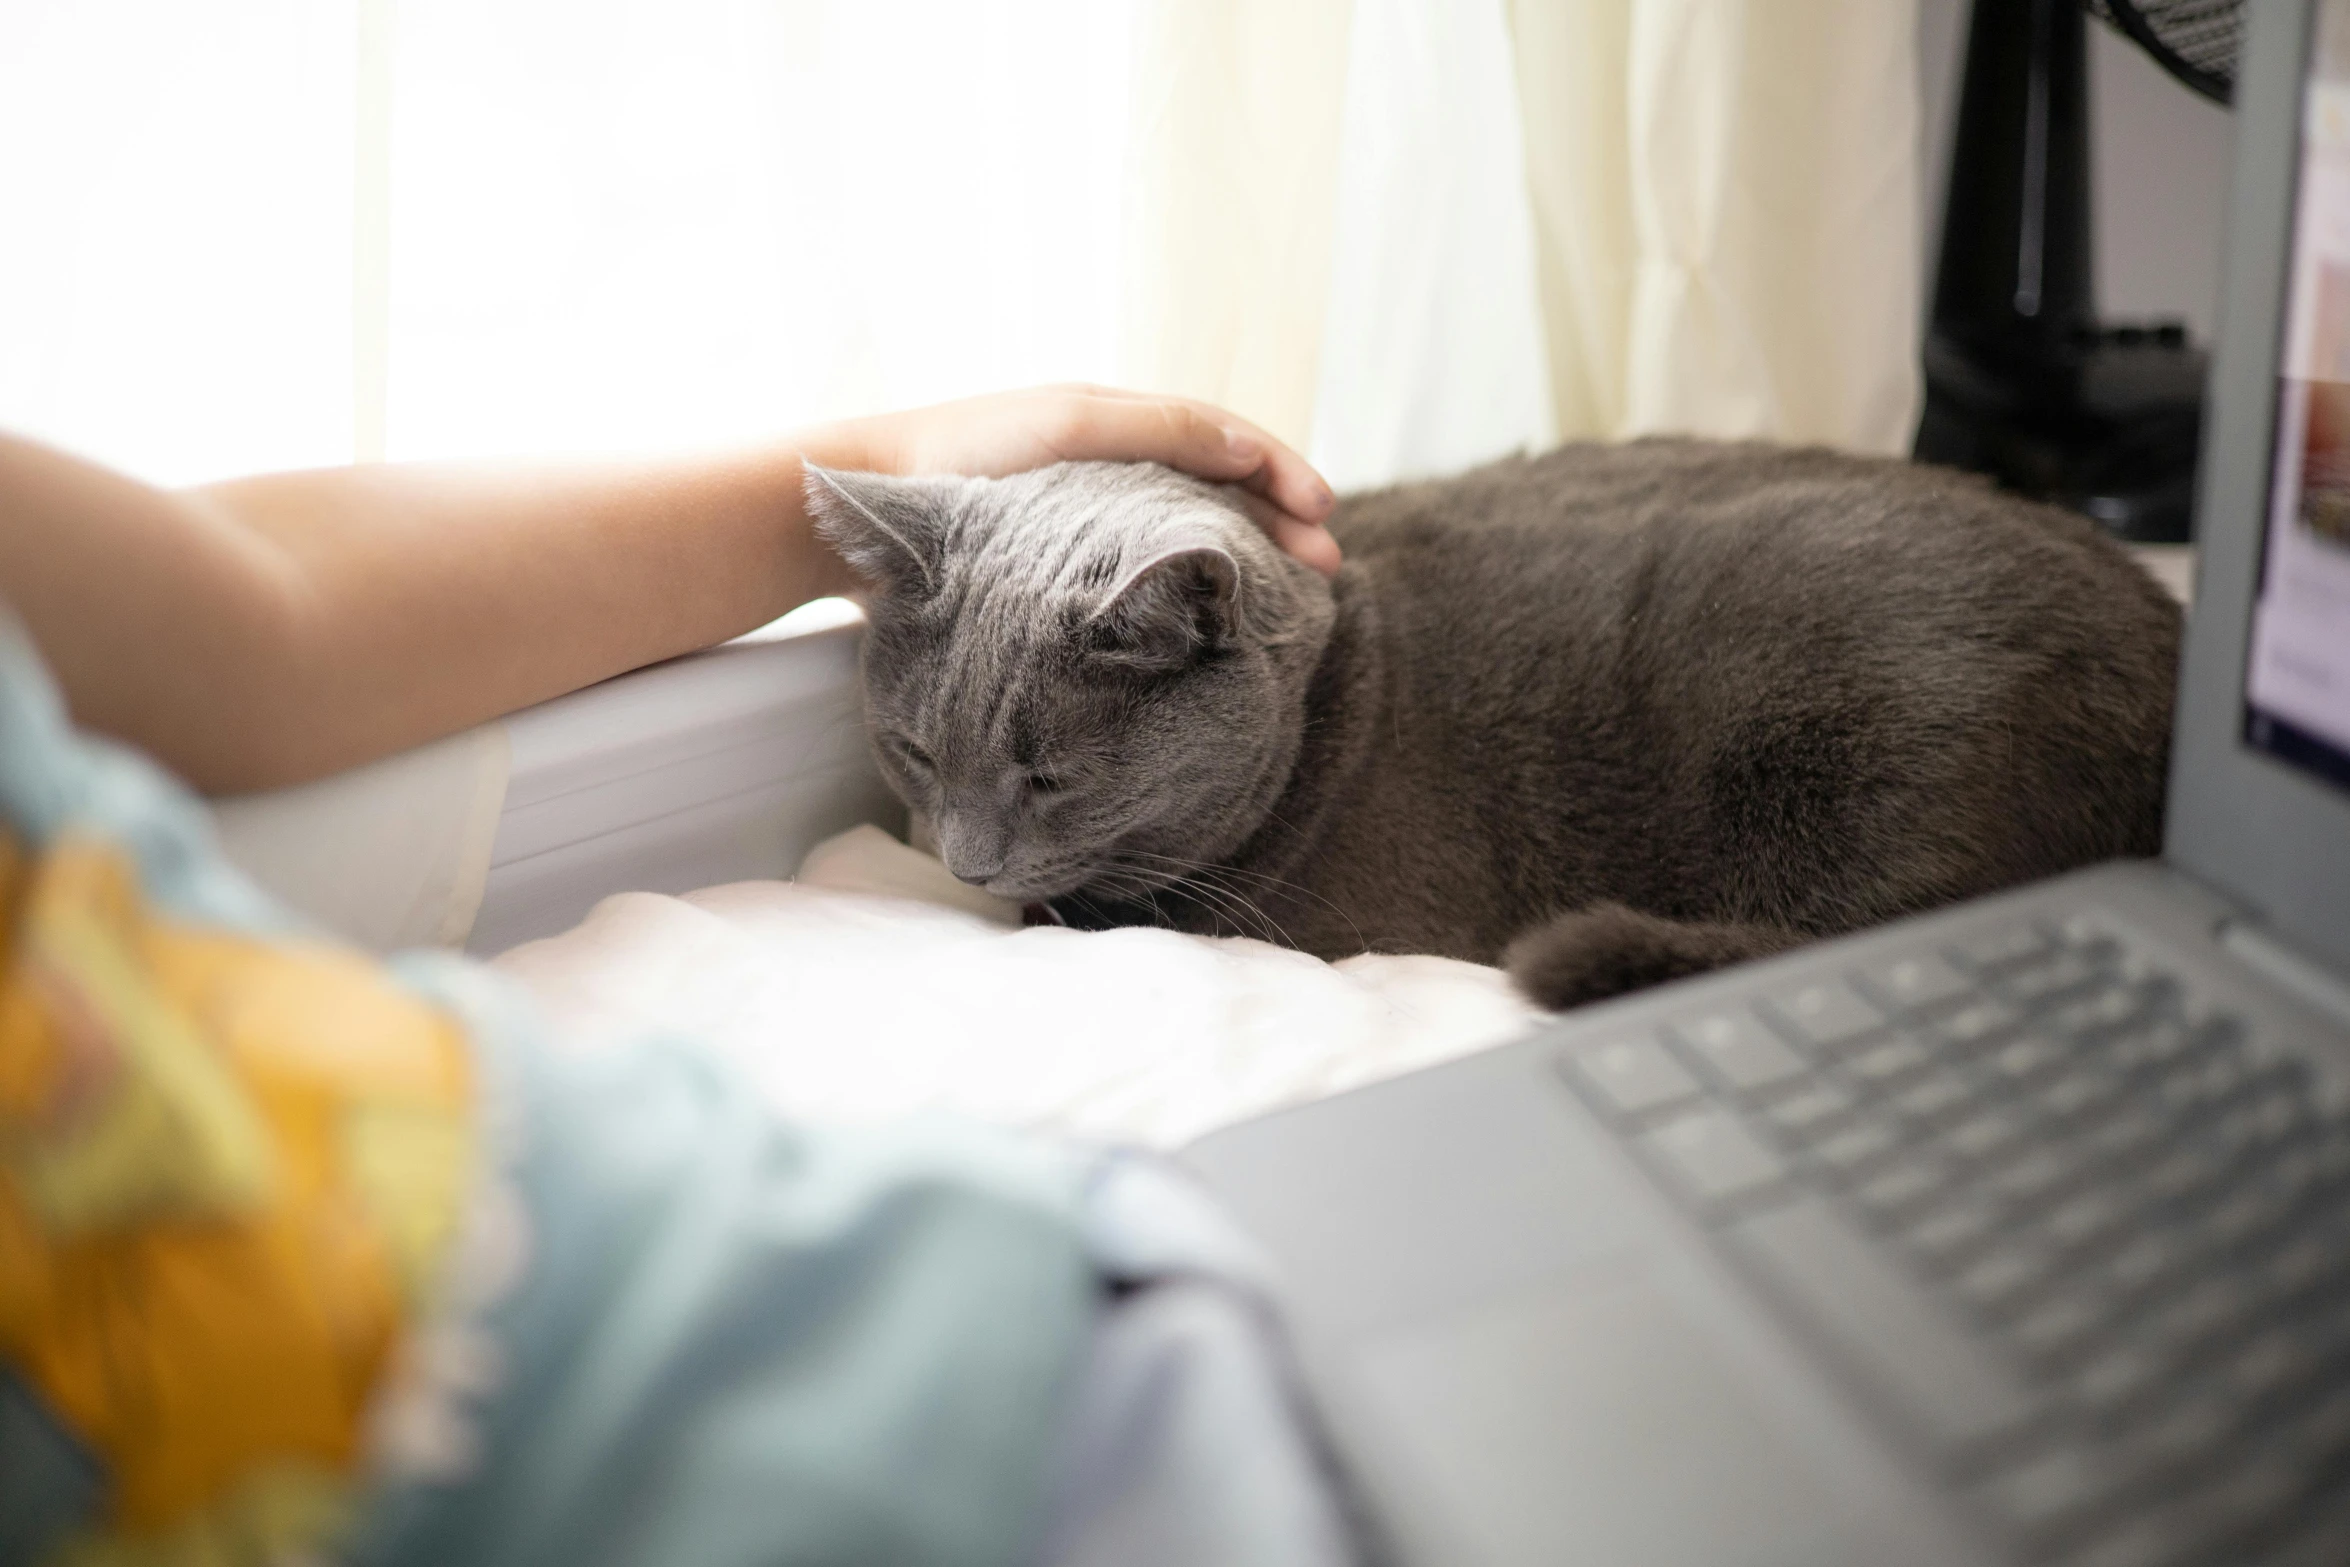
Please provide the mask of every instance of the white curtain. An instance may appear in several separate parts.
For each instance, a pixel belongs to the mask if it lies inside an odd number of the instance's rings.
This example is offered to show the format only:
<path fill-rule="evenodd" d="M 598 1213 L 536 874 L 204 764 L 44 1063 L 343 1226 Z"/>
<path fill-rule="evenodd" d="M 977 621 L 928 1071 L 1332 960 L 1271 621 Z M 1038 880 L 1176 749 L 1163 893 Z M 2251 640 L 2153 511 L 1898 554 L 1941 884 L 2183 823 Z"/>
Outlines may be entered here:
<path fill-rule="evenodd" d="M 1127 209 L 1120 380 L 1201 397 L 1240 411 L 1298 445 L 1311 426 L 1332 254 L 1331 238 L 1350 3 L 1340 0 L 1139 0 Z"/>
<path fill-rule="evenodd" d="M 1441 473 L 1512 448 L 1547 446 L 1555 433 L 1535 265 L 1534 232 L 1510 31 L 1502 0 L 1354 0 L 1326 339 L 1323 343 L 1311 447 L 1333 482 L 1344 488 L 1404 474 Z"/>
<path fill-rule="evenodd" d="M 1886 453 L 1906 450 L 1919 408 L 1919 146 L 1915 0 L 1355 0 L 1351 1 L 1158 0 L 1169 55 L 1286 59 L 1298 85 L 1281 116 L 1253 114 L 1225 125 L 1215 156 L 1227 211 L 1290 211 L 1317 244 L 1324 205 L 1335 209 L 1324 290 L 1301 299 L 1294 267 L 1221 278 L 1157 333 L 1185 350 L 1135 362 L 1138 379 L 1232 402 L 1310 449 L 1342 484 L 1436 471 L 1561 437 L 1624 438 L 1661 431 L 1805 441 Z M 1256 323 L 1250 305 L 1277 313 L 1290 350 L 1318 338 L 1312 416 L 1258 375 L 1231 374 Z M 1331 56 L 1283 54 L 1297 15 L 1310 12 L 1326 37 L 1345 10 L 1346 85 L 1335 108 L 1326 84 Z M 1192 233 L 1193 252 L 1224 235 Z M 1252 231 L 1243 253 L 1268 249 Z"/>
<path fill-rule="evenodd" d="M 1512 0 L 1554 399 L 1561 433 L 1618 438 L 1661 430 L 1813 441 L 1885 453 L 1906 450 L 1920 406 L 1919 101 L 1915 0 Z"/>
<path fill-rule="evenodd" d="M 1109 379 L 1217 398 L 1309 448 L 1343 484 L 1444 469 L 1558 437 L 1686 430 L 1899 450 L 1916 412 L 1917 255 L 1914 0 L 212 0 L 0 0 L 0 422 L 165 481 L 355 459 L 627 450 L 745 440 L 820 418 L 1049 378 Z"/>

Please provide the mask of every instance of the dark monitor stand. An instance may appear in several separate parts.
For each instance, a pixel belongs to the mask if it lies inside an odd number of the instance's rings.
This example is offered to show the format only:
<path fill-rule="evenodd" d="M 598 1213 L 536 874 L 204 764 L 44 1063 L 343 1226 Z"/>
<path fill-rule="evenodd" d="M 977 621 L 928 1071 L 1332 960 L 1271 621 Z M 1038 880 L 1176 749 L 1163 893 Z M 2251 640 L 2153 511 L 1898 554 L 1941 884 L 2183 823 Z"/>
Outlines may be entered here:
<path fill-rule="evenodd" d="M 2077 0 L 1974 0 L 1924 368 L 1927 401 L 1914 448 L 1918 458 L 1987 473 L 2009 488 L 2083 511 L 2123 538 L 2144 543 L 2188 540 L 2207 358 L 2176 321 L 2123 325 L 2099 323 L 2094 301 L 2085 19 Z"/>

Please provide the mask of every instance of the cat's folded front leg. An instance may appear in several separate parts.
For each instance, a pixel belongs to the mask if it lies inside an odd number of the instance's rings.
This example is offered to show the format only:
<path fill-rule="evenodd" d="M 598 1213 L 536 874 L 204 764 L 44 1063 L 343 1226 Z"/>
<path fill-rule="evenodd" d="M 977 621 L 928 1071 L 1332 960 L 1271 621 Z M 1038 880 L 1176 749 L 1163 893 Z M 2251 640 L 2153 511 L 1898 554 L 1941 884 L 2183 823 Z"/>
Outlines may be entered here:
<path fill-rule="evenodd" d="M 1809 939 L 1786 927 L 1758 923 L 1677 921 L 1641 913 L 1618 903 L 1603 903 L 1553 917 L 1518 937 L 1506 951 L 1503 963 L 1520 989 L 1541 1007 L 1562 1010 L 1775 953 Z"/>

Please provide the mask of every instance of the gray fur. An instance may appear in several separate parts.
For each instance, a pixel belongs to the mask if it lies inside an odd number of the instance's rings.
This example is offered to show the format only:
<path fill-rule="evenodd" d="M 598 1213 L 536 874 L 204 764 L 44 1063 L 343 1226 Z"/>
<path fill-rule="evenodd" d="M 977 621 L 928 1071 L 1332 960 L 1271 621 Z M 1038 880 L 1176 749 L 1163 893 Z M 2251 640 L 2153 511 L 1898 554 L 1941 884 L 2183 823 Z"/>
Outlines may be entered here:
<path fill-rule="evenodd" d="M 1375 949 L 1510 961 L 1522 985 L 1551 1006 L 1598 998 L 2098 860 L 2157 850 L 2180 617 L 2155 583 L 2084 521 L 1941 470 L 1812 450 L 1651 440 L 1626 446 L 1582 446 L 1344 499 L 1332 524 L 1348 562 L 1333 585 L 1276 552 L 1224 491 L 1149 465 L 1074 464 L 998 481 L 811 475 L 818 524 L 874 586 L 864 682 L 881 762 L 894 787 L 929 818 L 957 875 L 1090 926 L 1144 923 L 1267 937 L 1328 957 Z"/>

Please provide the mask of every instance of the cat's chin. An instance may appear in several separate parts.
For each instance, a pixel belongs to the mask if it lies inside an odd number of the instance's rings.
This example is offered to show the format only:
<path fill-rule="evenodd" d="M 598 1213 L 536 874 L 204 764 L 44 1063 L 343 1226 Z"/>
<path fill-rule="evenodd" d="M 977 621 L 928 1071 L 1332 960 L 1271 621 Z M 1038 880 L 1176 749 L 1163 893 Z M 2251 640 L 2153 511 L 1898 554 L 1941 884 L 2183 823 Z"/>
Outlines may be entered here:
<path fill-rule="evenodd" d="M 1197 864 L 1193 860 L 1175 861 L 1171 856 L 1146 855 L 1142 864 L 1133 863 L 1122 850 L 1113 850 L 1097 859 L 1019 876 L 1001 876 L 979 886 L 992 897 L 1024 905 L 1052 904 L 1075 898 L 1098 904 L 1136 905 L 1147 903 L 1151 896 L 1183 881 L 1183 869 Z M 1150 864 L 1150 860 L 1168 860 L 1167 865 Z"/>
<path fill-rule="evenodd" d="M 1084 892 L 1088 880 L 1082 876 L 1061 875 L 1054 877 L 1000 877 L 979 885 L 981 890 L 998 899 L 1024 905 L 1045 904 Z"/>
<path fill-rule="evenodd" d="M 987 884 L 982 889 L 994 897 L 1029 907 L 1077 902 L 1104 907 L 1145 905 L 1153 894 L 1175 884 L 1181 878 L 1163 873 L 1146 876 L 1124 868 L 1098 867 L 1081 874 Z"/>

